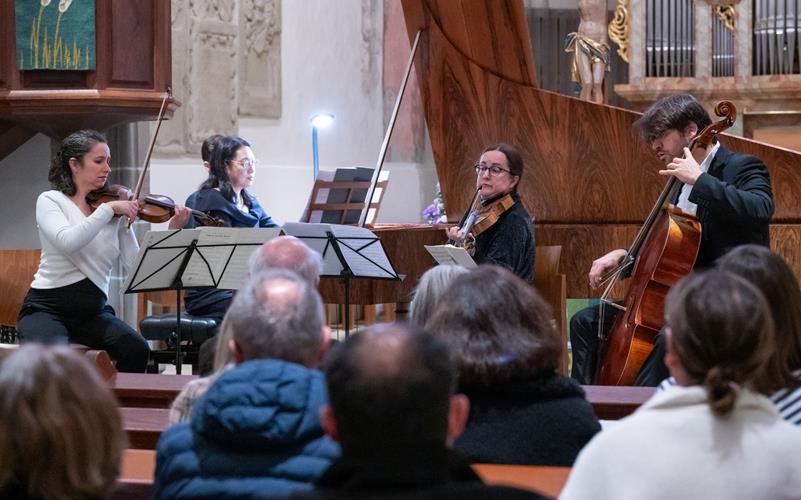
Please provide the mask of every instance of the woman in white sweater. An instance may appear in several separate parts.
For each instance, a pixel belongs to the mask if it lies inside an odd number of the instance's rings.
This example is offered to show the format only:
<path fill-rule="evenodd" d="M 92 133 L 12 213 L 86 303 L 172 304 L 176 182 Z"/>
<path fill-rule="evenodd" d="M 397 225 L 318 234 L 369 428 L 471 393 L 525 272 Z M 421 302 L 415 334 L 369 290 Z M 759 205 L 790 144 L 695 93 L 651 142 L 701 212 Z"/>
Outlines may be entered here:
<path fill-rule="evenodd" d="M 115 317 L 114 311 L 107 303 L 110 273 L 113 265 L 120 257 L 126 271 L 133 262 L 138 250 L 138 244 L 128 223 L 136 218 L 139 207 L 138 201 L 119 200 L 103 203 L 93 210 L 85 198 L 88 194 L 105 186 L 110 174 L 110 152 L 105 137 L 95 131 L 83 130 L 66 137 L 50 168 L 48 179 L 54 189 L 40 194 L 36 204 L 36 218 L 42 249 L 40 263 L 19 315 L 17 327 L 21 340 L 49 343 L 80 343 L 96 349 L 105 349 L 117 363 L 118 371 L 145 372 L 150 350 L 145 340 L 132 327 Z M 188 217 L 188 211 L 181 207 L 179 211 L 181 220 Z"/>
<path fill-rule="evenodd" d="M 667 344 L 666 364 L 679 385 L 658 393 L 631 416 L 597 435 L 580 453 L 560 499 L 743 499 L 768 498 L 776 500 L 801 498 L 801 430 L 782 419 L 769 399 L 751 390 L 753 381 L 762 373 L 774 347 L 775 338 L 772 315 L 763 294 L 743 278 L 720 269 L 687 276 L 669 293 L 666 306 Z"/>

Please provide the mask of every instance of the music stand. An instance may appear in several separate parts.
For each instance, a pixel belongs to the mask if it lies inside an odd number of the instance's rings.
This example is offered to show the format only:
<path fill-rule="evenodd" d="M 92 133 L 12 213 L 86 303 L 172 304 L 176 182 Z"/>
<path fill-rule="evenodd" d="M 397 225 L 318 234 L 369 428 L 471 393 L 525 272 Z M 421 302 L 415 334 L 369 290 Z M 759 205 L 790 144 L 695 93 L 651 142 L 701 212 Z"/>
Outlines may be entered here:
<path fill-rule="evenodd" d="M 265 228 L 253 229 L 214 227 L 205 227 L 198 229 L 182 229 L 166 231 L 150 231 L 145 236 L 134 267 L 124 285 L 125 293 L 135 293 L 171 290 L 176 290 L 176 373 L 181 375 L 181 343 L 183 339 L 181 317 L 181 291 L 186 289 L 207 288 L 238 289 L 246 277 L 250 255 L 260 245 L 279 234 L 280 228 Z"/>
<path fill-rule="evenodd" d="M 340 172 L 351 173 L 354 177 L 358 172 L 354 169 L 339 169 L 335 172 L 327 171 L 321 171 L 313 186 L 308 203 L 301 218 L 301 222 L 350 224 L 349 219 L 350 215 L 354 213 L 360 213 L 364 209 L 366 193 L 370 187 L 370 181 L 350 181 L 334 180 Z M 371 225 L 376 219 L 385 193 L 387 189 L 389 172 L 384 172 L 379 181 L 374 195 L 369 206 L 369 215 L 367 225 Z"/>
<path fill-rule="evenodd" d="M 286 223 L 283 228 L 285 233 L 298 238 L 322 255 L 324 267 L 320 277 L 338 277 L 343 286 L 345 297 L 345 337 L 349 337 L 350 323 L 350 279 L 355 278 L 382 279 L 399 281 L 403 279 L 394 269 L 382 246 L 379 238 L 369 230 L 361 227 L 330 224 L 300 223 Z"/>

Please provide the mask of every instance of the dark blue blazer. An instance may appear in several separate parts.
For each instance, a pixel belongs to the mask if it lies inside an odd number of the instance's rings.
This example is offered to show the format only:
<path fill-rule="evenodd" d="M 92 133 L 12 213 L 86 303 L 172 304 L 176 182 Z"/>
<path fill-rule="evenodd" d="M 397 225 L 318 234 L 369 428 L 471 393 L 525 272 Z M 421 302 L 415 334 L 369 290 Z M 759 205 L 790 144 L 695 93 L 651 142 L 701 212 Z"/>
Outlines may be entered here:
<path fill-rule="evenodd" d="M 714 158 L 708 171 L 699 177 L 690 193 L 689 200 L 698 205 L 696 216 L 700 220 L 702 228 L 701 244 L 696 262 L 696 268 L 710 267 L 716 259 L 735 247 L 744 244 L 770 245 L 769 226 L 774 210 L 774 204 L 769 173 L 764 163 L 755 156 L 730 151 L 721 145 Z"/>

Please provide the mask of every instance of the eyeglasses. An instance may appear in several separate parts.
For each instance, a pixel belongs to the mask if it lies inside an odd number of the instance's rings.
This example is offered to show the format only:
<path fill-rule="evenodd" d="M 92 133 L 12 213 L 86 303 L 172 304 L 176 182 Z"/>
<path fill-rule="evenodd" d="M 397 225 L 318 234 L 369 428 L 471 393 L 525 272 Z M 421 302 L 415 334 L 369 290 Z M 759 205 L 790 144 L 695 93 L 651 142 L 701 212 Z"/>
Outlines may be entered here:
<path fill-rule="evenodd" d="M 511 171 L 503 168 L 497 164 L 495 164 L 488 166 L 482 163 L 478 163 L 474 165 L 475 172 L 480 176 L 484 174 L 489 171 L 491 176 L 497 176 L 504 172 L 511 173 Z"/>
<path fill-rule="evenodd" d="M 260 161 L 256 159 L 252 160 L 249 158 L 244 158 L 240 160 L 229 160 L 229 163 L 237 164 L 246 169 L 253 168 L 259 165 Z"/>

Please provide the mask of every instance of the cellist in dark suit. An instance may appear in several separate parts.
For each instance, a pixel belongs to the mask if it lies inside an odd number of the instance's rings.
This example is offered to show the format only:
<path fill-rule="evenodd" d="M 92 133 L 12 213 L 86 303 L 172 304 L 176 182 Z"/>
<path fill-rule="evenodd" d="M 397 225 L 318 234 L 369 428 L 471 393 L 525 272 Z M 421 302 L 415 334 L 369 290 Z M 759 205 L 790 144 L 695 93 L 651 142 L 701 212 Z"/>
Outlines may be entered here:
<path fill-rule="evenodd" d="M 750 155 L 729 151 L 718 142 L 713 142 L 706 148 L 697 148 L 690 153 L 688 146 L 697 133 L 712 122 L 709 115 L 693 96 L 685 93 L 663 97 L 653 104 L 634 125 L 634 129 L 666 166 L 658 174 L 674 177 L 683 183 L 678 198 L 672 201 L 685 212 L 694 213 L 699 220 L 702 228 L 699 252 L 695 262 L 695 268 L 710 267 L 716 259 L 738 245 L 751 243 L 769 246 L 769 224 L 774 211 L 774 205 L 770 178 L 766 165 L 759 159 Z M 587 307 L 571 317 L 570 334 L 573 356 L 572 377 L 585 385 L 591 383 L 596 369 L 598 344 L 599 307 Z M 669 375 L 664 365 L 664 340 L 661 332 L 655 339 L 654 349 L 637 376 L 637 385 L 656 385 Z M 591 287 L 596 290 L 606 272 L 618 265 L 626 254 L 626 249 L 617 249 L 595 260 L 588 275 Z M 607 305 L 604 314 L 604 328 L 608 331 L 614 321 L 616 309 Z"/>

